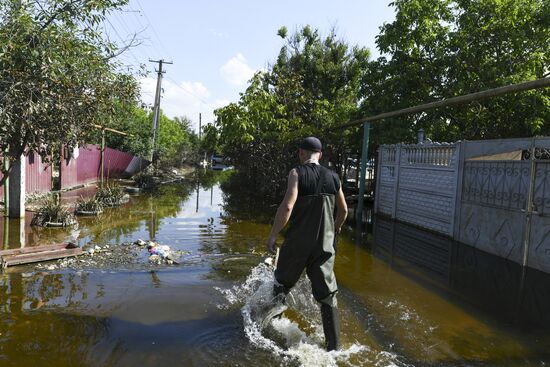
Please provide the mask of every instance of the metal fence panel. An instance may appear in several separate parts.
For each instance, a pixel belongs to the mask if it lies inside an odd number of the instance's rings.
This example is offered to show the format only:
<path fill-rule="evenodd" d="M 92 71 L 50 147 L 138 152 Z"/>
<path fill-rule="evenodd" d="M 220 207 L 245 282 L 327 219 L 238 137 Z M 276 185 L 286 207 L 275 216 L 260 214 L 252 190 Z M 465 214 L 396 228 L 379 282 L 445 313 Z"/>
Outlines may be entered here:
<path fill-rule="evenodd" d="M 52 168 L 50 164 L 45 164 L 39 154 L 32 151 L 27 157 L 25 177 L 25 185 L 27 194 L 35 192 L 42 193 L 51 191 L 52 187 Z"/>
<path fill-rule="evenodd" d="M 379 153 L 380 165 L 380 176 L 376 209 L 377 213 L 388 215 L 398 220 L 409 223 L 450 236 L 453 236 L 456 193 L 459 149 L 457 144 L 419 144 L 413 145 L 382 146 Z"/>
<path fill-rule="evenodd" d="M 131 162 L 133 157 L 133 155 L 110 148 L 106 146 L 104 154 L 105 161 L 104 168 L 104 177 L 111 178 L 127 178 L 126 169 Z"/>
<path fill-rule="evenodd" d="M 79 148 L 79 155 L 77 159 L 77 184 L 85 184 L 98 181 L 100 173 L 100 166 L 101 152 L 99 147 L 95 145 L 87 145 Z"/>
<path fill-rule="evenodd" d="M 50 164 L 44 163 L 38 153 L 32 152 L 26 157 L 25 174 L 25 187 L 26 193 L 42 193 L 51 191 L 52 187 L 52 168 Z M 4 184 L 0 188 L 0 201 L 4 202 Z M 4 176 L 0 173 L 0 179 Z M 3 163 L 0 159 L 0 164 L 4 164 Z"/>
<path fill-rule="evenodd" d="M 381 146 L 379 152 L 379 175 L 376 196 L 376 212 L 391 216 L 394 216 L 395 199 L 395 195 L 397 187 L 397 181 L 399 148 L 395 145 L 390 145 L 386 146 Z"/>
<path fill-rule="evenodd" d="M 529 257 L 528 262 L 529 266 L 546 272 L 550 272 L 550 161 L 541 161 L 535 163 L 535 179 L 533 189 L 533 214 L 531 220 L 531 225 L 529 243 Z"/>
<path fill-rule="evenodd" d="M 60 173 L 59 171 L 60 179 L 60 189 L 67 189 L 78 185 L 77 170 L 77 164 L 76 159 L 73 158 L 73 152 L 66 149 L 63 146 L 60 151 Z"/>

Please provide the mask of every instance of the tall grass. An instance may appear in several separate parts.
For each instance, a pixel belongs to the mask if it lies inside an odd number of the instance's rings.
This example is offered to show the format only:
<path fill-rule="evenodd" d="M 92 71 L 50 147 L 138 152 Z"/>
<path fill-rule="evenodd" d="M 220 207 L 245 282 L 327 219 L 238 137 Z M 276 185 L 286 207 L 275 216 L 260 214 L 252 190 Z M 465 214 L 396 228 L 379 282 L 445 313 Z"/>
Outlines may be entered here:
<path fill-rule="evenodd" d="M 40 205 L 31 222 L 31 225 L 46 226 L 53 224 L 59 224 L 62 226 L 68 226 L 75 223 L 74 215 L 68 211 L 65 207 L 61 205 L 59 195 L 53 194 L 55 195 L 50 195 L 41 200 Z"/>

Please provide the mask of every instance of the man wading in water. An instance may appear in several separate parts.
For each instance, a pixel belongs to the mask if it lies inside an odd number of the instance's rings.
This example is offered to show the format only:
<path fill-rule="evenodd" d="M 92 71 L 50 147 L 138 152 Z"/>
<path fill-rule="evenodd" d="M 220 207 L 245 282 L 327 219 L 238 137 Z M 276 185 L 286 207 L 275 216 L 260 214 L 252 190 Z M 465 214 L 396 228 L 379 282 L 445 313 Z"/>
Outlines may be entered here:
<path fill-rule="evenodd" d="M 339 324 L 336 300 L 337 285 L 333 269 L 335 257 L 335 235 L 339 233 L 347 215 L 347 207 L 338 176 L 330 170 L 320 165 L 322 146 L 320 140 L 314 137 L 307 137 L 301 141 L 299 148 L 300 165 L 290 171 L 288 178 L 288 184 L 285 196 L 277 211 L 267 245 L 269 251 L 274 253 L 276 249 L 276 239 L 278 234 L 289 221 L 289 226 L 280 252 L 275 274 L 274 296 L 279 305 L 275 304 L 266 319 L 270 320 L 273 315 L 280 314 L 286 307 L 281 307 L 285 296 L 299 279 L 304 269 L 311 282 L 313 296 L 321 305 L 321 312 L 327 350 L 335 350 L 339 348 Z M 334 215 L 335 204 L 337 209 L 335 220 Z"/>

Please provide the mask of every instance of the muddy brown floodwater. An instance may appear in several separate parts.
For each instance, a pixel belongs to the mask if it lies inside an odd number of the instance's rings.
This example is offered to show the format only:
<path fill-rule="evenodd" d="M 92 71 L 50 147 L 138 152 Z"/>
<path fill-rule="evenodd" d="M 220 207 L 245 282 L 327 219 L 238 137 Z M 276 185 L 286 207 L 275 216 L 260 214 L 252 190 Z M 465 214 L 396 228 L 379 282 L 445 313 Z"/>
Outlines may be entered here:
<path fill-rule="evenodd" d="M 517 265 L 419 230 L 376 218 L 374 239 L 360 243 L 350 228 L 339 238 L 336 269 L 340 290 L 338 301 L 341 312 L 343 349 L 338 352 L 325 353 L 321 347 L 322 333 L 317 307 L 309 294 L 307 280 L 303 279 L 289 297 L 290 309 L 261 335 L 247 316 L 257 295 L 270 289 L 271 269 L 263 264 L 265 240 L 271 227 L 251 220 L 240 220 L 222 207 L 224 195 L 218 186 L 202 187 L 189 181 L 162 187 L 158 192 L 135 195 L 126 206 L 107 210 L 101 217 L 79 219 L 79 229 L 31 229 L 25 221 L 0 222 L 4 247 L 30 246 L 71 239 L 82 246 L 91 243 L 112 248 L 140 239 L 156 241 L 183 252 L 178 265 L 149 265 L 144 249 L 137 249 L 134 260 L 91 264 L 77 263 L 63 267 L 59 261 L 39 266 L 31 265 L 9 269 L 0 276 L 0 366 L 330 366 L 547 366 L 550 362 L 550 276 L 534 271 L 524 271 Z"/>

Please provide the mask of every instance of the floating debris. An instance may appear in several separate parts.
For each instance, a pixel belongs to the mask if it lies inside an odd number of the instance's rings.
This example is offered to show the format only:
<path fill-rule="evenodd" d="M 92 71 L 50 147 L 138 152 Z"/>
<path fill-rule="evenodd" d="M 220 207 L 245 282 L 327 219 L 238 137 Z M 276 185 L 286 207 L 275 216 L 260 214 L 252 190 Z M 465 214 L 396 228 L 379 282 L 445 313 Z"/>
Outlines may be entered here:
<path fill-rule="evenodd" d="M 161 245 L 155 242 L 149 241 L 147 245 L 148 252 L 150 253 L 149 262 L 156 264 L 160 264 L 165 263 L 170 265 L 179 263 L 175 259 L 169 246 L 165 245 Z"/>

